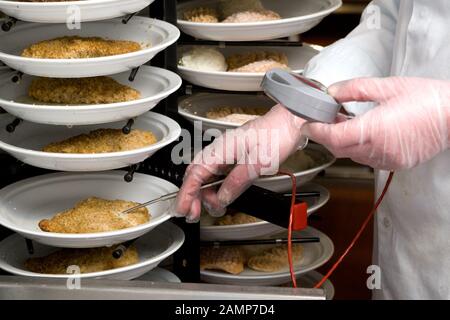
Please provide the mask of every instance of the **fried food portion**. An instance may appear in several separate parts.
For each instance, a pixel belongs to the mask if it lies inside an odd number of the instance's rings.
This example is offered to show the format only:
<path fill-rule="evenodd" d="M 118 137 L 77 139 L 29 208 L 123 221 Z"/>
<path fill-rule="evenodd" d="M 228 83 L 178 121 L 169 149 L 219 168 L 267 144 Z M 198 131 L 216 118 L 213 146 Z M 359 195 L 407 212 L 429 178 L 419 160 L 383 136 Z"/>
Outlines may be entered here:
<path fill-rule="evenodd" d="M 248 121 L 252 120 L 258 117 L 266 114 L 270 109 L 266 107 L 218 107 L 212 109 L 206 113 L 206 117 L 210 119 L 241 124 L 243 124 Z"/>
<path fill-rule="evenodd" d="M 32 272 L 44 274 L 67 274 L 67 270 L 69 266 L 78 266 L 81 273 L 87 273 L 98 272 L 123 267 L 134 264 L 139 263 L 139 258 L 137 250 L 134 246 L 130 246 L 119 259 L 115 259 L 112 255 L 113 251 L 119 246 L 110 247 L 83 249 L 62 249 L 43 257 L 27 259 L 24 264 L 25 268 Z"/>
<path fill-rule="evenodd" d="M 69 79 L 49 78 L 37 78 L 32 81 L 28 91 L 29 96 L 40 102 L 64 104 L 101 104 L 122 102 L 136 100 L 141 97 L 140 92 L 128 86 L 119 83 L 113 79 L 108 77 L 94 77 L 90 78 Z"/>
<path fill-rule="evenodd" d="M 238 72 L 257 73 L 265 73 L 273 69 L 278 68 L 288 70 L 290 69 L 284 64 L 271 60 L 260 60 L 262 61 L 257 61 L 241 67 L 230 71 L 234 72 Z"/>
<path fill-rule="evenodd" d="M 253 223 L 261 221 L 259 219 L 244 213 L 238 212 L 239 213 L 232 214 L 228 214 L 216 220 L 215 224 L 213 225 L 222 226 L 235 225 Z"/>
<path fill-rule="evenodd" d="M 220 270 L 232 274 L 237 274 L 241 273 L 244 269 L 245 260 L 245 255 L 243 251 L 238 247 L 222 247 L 218 248 L 202 248 L 200 256 L 200 269 L 203 270 L 209 269 L 216 270 Z"/>
<path fill-rule="evenodd" d="M 222 16 L 222 20 L 234 14 L 239 12 L 250 11 L 255 11 L 264 10 L 264 7 L 260 0 L 220 0 L 218 4 L 218 8 Z"/>
<path fill-rule="evenodd" d="M 121 200 L 107 200 L 95 197 L 91 197 L 76 204 L 74 208 L 58 213 L 52 218 L 48 220 L 46 219 L 40 221 L 39 226 L 42 231 L 60 233 L 92 233 L 113 231 L 137 226 L 145 223 L 150 220 L 150 215 L 147 208 L 142 208 L 126 214 L 120 214 L 125 210 L 137 205 L 139 203 Z"/>
<path fill-rule="evenodd" d="M 41 41 L 23 50 L 22 57 L 48 59 L 70 59 L 91 58 L 118 55 L 137 51 L 141 49 L 141 46 L 137 42 L 121 40 L 109 40 L 98 37 L 65 36 L 49 40 Z"/>
<path fill-rule="evenodd" d="M 282 17 L 277 13 L 273 11 L 263 9 L 265 10 L 248 11 L 244 11 L 235 13 L 229 16 L 221 22 L 226 23 L 239 23 L 258 22 L 265 21 L 278 20 Z"/>
<path fill-rule="evenodd" d="M 209 23 L 215 23 L 219 22 L 218 13 L 215 9 L 206 7 L 198 7 L 192 9 L 186 10 L 183 14 L 184 20 L 192 22 Z"/>
<path fill-rule="evenodd" d="M 247 263 L 248 267 L 254 270 L 264 272 L 275 272 L 288 266 L 289 266 L 287 245 L 283 245 L 281 246 L 276 246 L 263 251 L 259 254 L 250 257 Z M 303 246 L 298 244 L 292 244 L 292 257 L 293 261 L 297 260 L 301 258 L 303 253 Z"/>
<path fill-rule="evenodd" d="M 275 67 L 288 68 L 288 58 L 284 53 L 280 52 L 258 51 L 253 52 L 249 52 L 241 54 L 234 54 L 229 56 L 226 60 L 228 67 L 228 71 L 233 72 L 265 72 Z M 258 64 L 253 64 L 257 62 L 261 62 Z"/>
<path fill-rule="evenodd" d="M 142 148 L 153 144 L 157 142 L 157 139 L 153 133 L 149 131 L 145 131 L 137 129 L 132 130 L 129 134 L 124 134 L 121 129 L 97 129 L 87 134 L 83 134 L 58 142 L 51 143 L 43 148 L 43 152 L 60 153 L 89 154 L 101 153 L 118 152 Z"/>

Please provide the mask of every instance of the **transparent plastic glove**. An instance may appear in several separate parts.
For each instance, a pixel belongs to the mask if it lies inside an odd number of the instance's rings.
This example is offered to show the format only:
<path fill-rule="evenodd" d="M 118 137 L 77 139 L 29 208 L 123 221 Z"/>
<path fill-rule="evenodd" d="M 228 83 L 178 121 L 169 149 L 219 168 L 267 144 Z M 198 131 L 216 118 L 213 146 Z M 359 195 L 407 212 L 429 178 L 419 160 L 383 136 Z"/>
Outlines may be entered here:
<path fill-rule="evenodd" d="M 419 78 L 394 77 L 381 79 L 377 78 L 365 78 L 352 80 L 335 84 L 329 88 L 329 92 L 338 101 L 342 103 L 353 101 L 372 101 L 378 104 L 375 108 L 356 118 L 330 125 L 318 123 L 308 123 L 303 126 L 302 132 L 311 139 L 327 147 L 338 158 L 350 158 L 356 162 L 370 166 L 376 169 L 390 170 L 409 169 L 427 161 L 449 147 L 450 82 Z"/>
<path fill-rule="evenodd" d="M 176 211 L 178 215 L 186 216 L 188 221 L 194 222 L 199 219 L 202 200 L 206 209 L 211 215 L 220 216 L 225 213 L 225 208 L 250 186 L 261 175 L 272 175 L 278 172 L 279 166 L 284 160 L 304 143 L 301 134 L 301 127 L 305 121 L 294 115 L 284 107 L 277 105 L 270 110 L 266 115 L 249 122 L 237 129 L 229 130 L 198 154 L 191 165 L 187 169 L 183 184 L 177 198 Z M 200 190 L 201 186 L 213 180 L 215 176 L 228 174 L 229 174 L 217 193 L 211 189 L 207 190 Z"/>

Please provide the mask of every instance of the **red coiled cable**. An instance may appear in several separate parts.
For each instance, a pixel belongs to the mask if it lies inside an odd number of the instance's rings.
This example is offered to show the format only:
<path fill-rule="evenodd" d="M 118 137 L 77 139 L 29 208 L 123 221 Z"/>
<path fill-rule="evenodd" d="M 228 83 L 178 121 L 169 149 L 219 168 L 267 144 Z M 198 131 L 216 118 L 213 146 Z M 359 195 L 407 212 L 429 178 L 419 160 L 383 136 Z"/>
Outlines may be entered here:
<path fill-rule="evenodd" d="M 324 283 L 328 279 L 341 263 L 359 239 L 362 234 L 370 221 L 374 216 L 385 196 L 394 176 L 394 172 L 390 172 L 389 176 L 381 194 L 377 200 L 373 208 L 368 215 L 345 251 L 333 265 L 327 273 L 315 286 L 315 288 L 321 288 Z M 296 178 L 294 174 L 287 172 L 281 172 L 280 170 L 279 174 L 286 175 L 290 177 L 292 182 L 292 192 L 290 214 L 289 220 L 288 235 L 288 255 L 290 274 L 294 289 L 297 288 L 296 278 L 293 264 L 292 255 L 292 239 L 293 225 L 294 209 L 296 201 L 296 191 L 297 187 Z"/>
<path fill-rule="evenodd" d="M 289 266 L 290 274 L 294 289 L 295 288 L 297 288 L 297 284 L 296 279 L 293 263 L 292 254 L 292 239 L 293 225 L 294 209 L 296 202 L 296 191 L 297 187 L 296 178 L 294 174 L 287 172 L 281 172 L 280 170 L 279 174 L 284 175 L 286 175 L 290 177 L 292 182 L 292 192 L 290 212 L 289 220 L 288 233 L 288 254 Z"/>

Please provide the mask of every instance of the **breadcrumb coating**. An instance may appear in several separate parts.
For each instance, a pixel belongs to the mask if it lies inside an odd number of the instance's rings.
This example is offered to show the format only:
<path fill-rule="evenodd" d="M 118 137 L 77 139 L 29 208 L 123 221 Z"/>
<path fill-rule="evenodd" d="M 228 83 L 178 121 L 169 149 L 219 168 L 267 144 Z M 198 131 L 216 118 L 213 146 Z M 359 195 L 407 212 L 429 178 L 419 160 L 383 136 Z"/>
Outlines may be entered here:
<path fill-rule="evenodd" d="M 200 269 L 203 270 L 211 269 L 214 270 L 220 270 L 232 274 L 237 274 L 241 273 L 244 269 L 244 265 L 246 260 L 244 252 L 238 247 L 222 247 L 218 248 L 202 248 L 200 255 Z"/>
<path fill-rule="evenodd" d="M 43 257 L 33 258 L 27 259 L 24 264 L 25 268 L 32 272 L 43 274 L 67 274 L 69 266 L 78 266 L 81 273 L 88 273 L 97 272 L 119 268 L 138 263 L 139 261 L 139 256 L 136 247 L 131 245 L 118 260 L 111 255 L 118 246 L 83 249 L 62 249 Z"/>
<path fill-rule="evenodd" d="M 124 211 L 134 206 L 138 205 L 138 203 L 121 200 L 108 200 L 95 197 L 91 197 L 76 204 L 75 207 L 56 214 L 53 218 L 41 220 L 38 225 L 42 231 L 48 232 L 77 234 L 82 233 L 93 233 L 113 231 L 132 227 L 146 223 L 151 219 L 147 208 L 141 208 L 126 214 L 120 214 Z"/>
<path fill-rule="evenodd" d="M 285 66 L 286 68 L 288 65 L 288 60 L 287 56 L 283 52 L 261 51 L 256 51 L 252 52 L 240 53 L 230 55 L 226 60 L 228 67 L 228 71 L 233 72 L 237 72 L 234 70 L 238 70 L 243 67 L 251 64 L 255 62 L 262 61 L 266 62 L 269 61 L 273 61 Z"/>
<path fill-rule="evenodd" d="M 108 77 L 93 77 L 91 78 L 70 79 L 48 78 L 37 78 L 33 79 L 28 92 L 29 96 L 40 102 L 49 103 L 66 104 L 101 104 L 114 103 L 137 100 L 141 98 L 140 92 L 128 86 L 119 83 L 113 79 Z"/>
<path fill-rule="evenodd" d="M 228 214 L 218 219 L 213 225 L 222 226 L 236 225 L 254 223 L 261 221 L 261 220 L 250 215 L 244 213 L 238 212 L 239 213 L 232 214 Z"/>
<path fill-rule="evenodd" d="M 193 22 L 208 23 L 215 23 L 219 22 L 218 15 L 217 11 L 214 9 L 206 7 L 198 7 L 192 9 L 186 10 L 183 14 L 184 19 L 187 21 Z"/>
<path fill-rule="evenodd" d="M 282 17 L 277 13 L 273 11 L 267 10 L 260 10 L 258 11 L 248 11 L 238 12 L 231 15 L 226 18 L 221 22 L 226 23 L 241 23 L 256 22 L 267 21 L 278 20 Z"/>
<path fill-rule="evenodd" d="M 254 270 L 264 272 L 275 272 L 279 270 L 289 266 L 288 253 L 287 245 L 272 247 L 260 253 L 249 258 L 247 262 L 248 267 Z M 303 254 L 303 246 L 298 244 L 292 244 L 292 258 L 294 261 L 300 259 Z"/>
<path fill-rule="evenodd" d="M 60 153 L 87 154 L 117 152 L 138 149 L 151 145 L 157 142 L 157 139 L 152 132 L 135 129 L 128 134 L 124 134 L 121 129 L 97 129 L 87 134 L 83 134 L 58 142 L 51 143 L 43 148 L 43 152 Z"/>
<path fill-rule="evenodd" d="M 39 42 L 23 50 L 22 57 L 48 59 L 70 59 L 91 58 L 118 55 L 137 51 L 141 50 L 141 46 L 137 42 L 122 40 L 109 40 L 98 37 L 67 36 Z"/>
<path fill-rule="evenodd" d="M 236 69 L 230 70 L 230 72 L 251 73 L 265 73 L 270 70 L 277 68 L 289 70 L 289 68 L 284 64 L 271 60 L 260 60 L 262 61 L 257 61 L 241 67 Z"/>
<path fill-rule="evenodd" d="M 267 113 L 271 109 L 267 107 L 218 107 L 211 110 L 206 113 L 206 117 L 210 119 L 229 122 L 243 124 L 248 121 L 252 120 Z"/>

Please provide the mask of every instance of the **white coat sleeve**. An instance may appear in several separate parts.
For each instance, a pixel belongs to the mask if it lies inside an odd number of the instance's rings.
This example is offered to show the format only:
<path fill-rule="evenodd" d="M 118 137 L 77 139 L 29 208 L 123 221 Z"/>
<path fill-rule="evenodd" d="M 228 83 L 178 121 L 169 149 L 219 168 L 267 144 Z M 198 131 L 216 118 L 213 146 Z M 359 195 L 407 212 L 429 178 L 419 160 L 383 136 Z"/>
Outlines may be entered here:
<path fill-rule="evenodd" d="M 362 16 L 361 23 L 345 38 L 338 41 L 322 50 L 320 54 L 313 58 L 307 65 L 304 72 L 305 76 L 316 80 L 327 86 L 337 82 L 360 77 L 379 77 L 388 76 L 392 65 L 395 34 L 396 30 L 399 11 L 400 0 L 373 0 L 365 10 Z M 359 114 L 366 111 L 371 105 L 352 104 L 345 104 L 347 111 L 355 114 Z"/>

